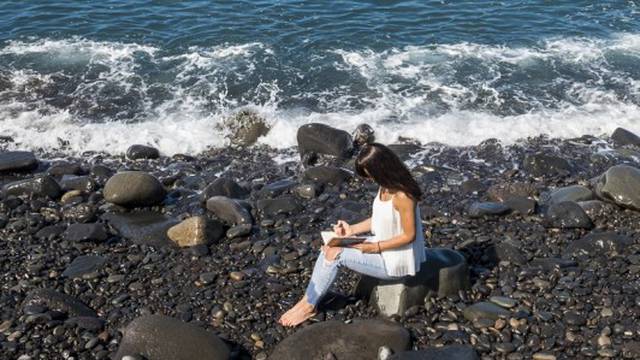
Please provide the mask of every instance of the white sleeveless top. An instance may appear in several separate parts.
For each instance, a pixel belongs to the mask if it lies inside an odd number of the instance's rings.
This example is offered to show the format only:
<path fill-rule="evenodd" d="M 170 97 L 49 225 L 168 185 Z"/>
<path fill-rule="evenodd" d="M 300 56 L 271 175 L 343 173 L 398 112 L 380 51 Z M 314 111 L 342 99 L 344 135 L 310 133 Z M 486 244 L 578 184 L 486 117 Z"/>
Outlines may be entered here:
<path fill-rule="evenodd" d="M 382 251 L 381 255 L 384 261 L 386 272 L 389 276 L 395 276 L 399 277 L 409 275 L 415 275 L 420 269 L 421 263 L 425 261 L 425 242 L 419 207 L 416 204 L 415 217 L 415 225 L 416 229 L 415 240 L 411 243 L 401 247 Z M 373 203 L 371 222 L 371 231 L 374 235 L 372 242 L 385 241 L 390 239 L 403 233 L 401 222 L 400 214 L 393 206 L 393 200 L 383 201 L 380 198 L 380 188 Z"/>

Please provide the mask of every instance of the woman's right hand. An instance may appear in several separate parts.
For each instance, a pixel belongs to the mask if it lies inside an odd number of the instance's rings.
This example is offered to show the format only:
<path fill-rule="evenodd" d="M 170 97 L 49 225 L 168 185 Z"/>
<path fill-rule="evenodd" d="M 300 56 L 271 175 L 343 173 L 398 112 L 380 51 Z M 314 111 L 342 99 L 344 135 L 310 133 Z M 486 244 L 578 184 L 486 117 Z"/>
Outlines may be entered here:
<path fill-rule="evenodd" d="M 351 226 L 346 222 L 342 220 L 338 220 L 337 224 L 335 225 L 334 225 L 333 229 L 336 234 L 337 235 L 342 237 L 347 236 L 349 236 L 353 234 L 351 228 Z"/>

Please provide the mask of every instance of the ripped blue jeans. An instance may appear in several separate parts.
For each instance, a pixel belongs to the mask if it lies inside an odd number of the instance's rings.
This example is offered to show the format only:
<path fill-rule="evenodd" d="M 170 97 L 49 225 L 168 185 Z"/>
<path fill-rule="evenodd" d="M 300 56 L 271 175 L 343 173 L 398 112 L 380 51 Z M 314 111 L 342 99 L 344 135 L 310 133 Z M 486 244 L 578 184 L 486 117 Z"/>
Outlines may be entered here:
<path fill-rule="evenodd" d="M 352 248 L 343 248 L 337 256 L 335 260 L 326 260 L 324 252 L 321 252 L 315 264 L 311 279 L 306 291 L 307 301 L 315 307 L 327 292 L 335 280 L 340 268 L 345 267 L 362 274 L 385 280 L 394 279 L 394 277 L 387 275 L 383 259 L 380 254 L 368 254 Z"/>

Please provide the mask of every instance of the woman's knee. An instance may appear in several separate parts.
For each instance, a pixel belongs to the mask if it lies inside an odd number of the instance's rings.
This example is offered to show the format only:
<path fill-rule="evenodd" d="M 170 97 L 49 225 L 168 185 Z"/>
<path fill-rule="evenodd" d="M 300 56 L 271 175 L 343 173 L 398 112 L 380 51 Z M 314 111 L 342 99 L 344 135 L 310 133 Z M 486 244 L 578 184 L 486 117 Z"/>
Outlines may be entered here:
<path fill-rule="evenodd" d="M 329 247 L 323 250 L 324 256 L 325 261 L 330 262 L 334 262 L 338 257 L 342 251 L 342 248 L 338 247 Z"/>

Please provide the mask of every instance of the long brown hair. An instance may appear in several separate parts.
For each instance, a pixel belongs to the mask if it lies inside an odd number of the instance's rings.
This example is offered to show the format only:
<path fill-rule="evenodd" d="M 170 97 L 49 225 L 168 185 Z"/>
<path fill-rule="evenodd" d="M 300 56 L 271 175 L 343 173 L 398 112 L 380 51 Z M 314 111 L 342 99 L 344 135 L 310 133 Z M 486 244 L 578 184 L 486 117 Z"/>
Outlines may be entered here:
<path fill-rule="evenodd" d="M 422 196 L 422 192 L 418 184 L 406 166 L 394 152 L 386 146 L 379 143 L 370 143 L 363 146 L 356 159 L 355 164 L 356 173 L 360 176 L 366 178 L 370 178 L 383 187 L 393 191 L 402 191 L 417 202 L 421 200 Z"/>

